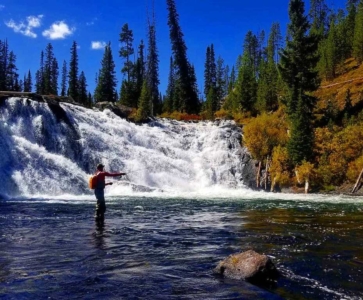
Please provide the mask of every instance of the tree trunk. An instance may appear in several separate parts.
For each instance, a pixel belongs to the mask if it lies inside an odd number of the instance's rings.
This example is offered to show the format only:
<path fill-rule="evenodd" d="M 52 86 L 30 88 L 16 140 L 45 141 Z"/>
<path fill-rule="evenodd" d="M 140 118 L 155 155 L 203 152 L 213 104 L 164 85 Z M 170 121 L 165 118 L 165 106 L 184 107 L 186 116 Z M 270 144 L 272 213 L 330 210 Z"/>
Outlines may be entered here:
<path fill-rule="evenodd" d="M 352 191 L 352 193 L 354 193 L 359 189 L 361 182 L 361 181 L 363 174 L 363 168 L 359 176 L 358 177 L 358 178 L 354 187 Z"/>
<path fill-rule="evenodd" d="M 298 171 L 295 169 L 295 174 L 298 184 L 302 184 L 302 183 L 300 179 Z"/>
<path fill-rule="evenodd" d="M 268 171 L 270 162 L 269 155 L 267 158 L 265 172 L 265 179 L 264 177 L 265 181 L 264 183 L 265 185 L 265 192 L 267 189 L 268 175 Z"/>
<path fill-rule="evenodd" d="M 276 177 L 274 177 L 271 184 L 271 192 L 274 192 L 275 190 L 276 181 Z"/>
<path fill-rule="evenodd" d="M 257 173 L 256 178 L 256 183 L 258 189 L 260 186 L 260 179 L 261 167 L 262 163 L 260 160 Z"/>
<path fill-rule="evenodd" d="M 309 191 L 309 181 L 307 178 L 305 181 L 305 193 L 306 195 Z"/>

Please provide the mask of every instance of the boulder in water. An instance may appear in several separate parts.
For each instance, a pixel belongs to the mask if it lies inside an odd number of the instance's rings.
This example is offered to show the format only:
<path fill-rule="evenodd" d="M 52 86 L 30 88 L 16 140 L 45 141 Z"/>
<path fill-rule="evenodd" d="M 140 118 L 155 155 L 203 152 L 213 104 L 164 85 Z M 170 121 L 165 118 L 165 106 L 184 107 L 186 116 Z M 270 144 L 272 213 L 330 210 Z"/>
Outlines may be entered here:
<path fill-rule="evenodd" d="M 252 250 L 250 250 L 245 252 L 231 255 L 219 263 L 215 269 L 214 268 L 214 273 L 225 276 L 226 277 L 232 279 L 244 280 L 256 283 L 259 283 L 269 281 L 275 281 L 278 276 L 278 272 L 271 260 L 268 256 L 259 254 Z"/>

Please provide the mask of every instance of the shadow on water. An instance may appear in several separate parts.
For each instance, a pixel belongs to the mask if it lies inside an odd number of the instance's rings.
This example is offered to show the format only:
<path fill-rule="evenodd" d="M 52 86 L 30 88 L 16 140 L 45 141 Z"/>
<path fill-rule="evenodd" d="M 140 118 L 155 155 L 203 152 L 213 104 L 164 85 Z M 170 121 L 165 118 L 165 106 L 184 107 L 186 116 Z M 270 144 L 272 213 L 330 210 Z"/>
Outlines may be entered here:
<path fill-rule="evenodd" d="M 93 240 L 96 248 L 101 250 L 105 249 L 105 241 L 104 236 L 105 222 L 104 218 L 100 219 L 95 219 L 95 231 L 93 234 Z"/>

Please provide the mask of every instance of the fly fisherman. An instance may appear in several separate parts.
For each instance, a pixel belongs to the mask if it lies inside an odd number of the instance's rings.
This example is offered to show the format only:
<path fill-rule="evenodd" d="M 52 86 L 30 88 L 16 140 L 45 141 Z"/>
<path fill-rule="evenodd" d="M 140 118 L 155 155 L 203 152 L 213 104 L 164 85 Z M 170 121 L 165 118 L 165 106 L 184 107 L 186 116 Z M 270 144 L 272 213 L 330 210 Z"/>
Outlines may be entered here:
<path fill-rule="evenodd" d="M 111 182 L 106 183 L 105 181 L 105 177 L 114 177 L 119 176 L 126 175 L 126 173 L 109 173 L 104 171 L 104 165 L 102 164 L 98 164 L 97 167 L 96 175 L 97 179 L 95 187 L 95 195 L 97 200 L 95 217 L 97 221 L 103 221 L 104 219 L 104 214 L 106 210 L 105 200 L 104 196 L 104 192 L 105 186 L 114 184 Z"/>

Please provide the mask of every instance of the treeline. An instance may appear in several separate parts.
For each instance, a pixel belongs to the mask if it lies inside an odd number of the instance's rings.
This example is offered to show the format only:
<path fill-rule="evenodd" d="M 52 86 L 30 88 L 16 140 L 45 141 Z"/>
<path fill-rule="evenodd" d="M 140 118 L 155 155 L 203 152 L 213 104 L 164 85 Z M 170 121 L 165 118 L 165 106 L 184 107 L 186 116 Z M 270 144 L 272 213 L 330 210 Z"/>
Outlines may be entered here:
<path fill-rule="evenodd" d="M 123 60 L 121 90 L 116 91 L 117 79 L 110 41 L 106 46 L 100 68 L 96 75 L 96 91 L 89 91 L 84 72 L 79 72 L 77 46 L 75 41 L 71 47 L 69 64 L 64 60 L 61 67 L 54 55 L 52 45 L 48 44 L 40 56 L 40 65 L 33 78 L 30 70 L 20 80 L 16 64 L 16 56 L 9 48 L 6 40 L 0 42 L 0 89 L 29 91 L 34 88 L 37 93 L 70 96 L 76 101 L 85 105 L 91 105 L 93 101 L 118 101 L 129 107 L 138 108 L 141 103 L 142 89 L 145 81 L 146 93 L 150 103 L 143 114 L 152 116 L 176 111 L 192 114 L 201 114 L 205 118 L 214 118 L 217 111 L 223 109 L 232 113 L 247 112 L 254 116 L 260 113 L 277 109 L 283 96 L 286 91 L 282 77 L 278 70 L 278 66 L 285 39 L 281 35 L 280 24 L 273 23 L 269 35 L 264 30 L 258 33 L 248 32 L 243 43 L 243 51 L 234 66 L 225 65 L 222 57 L 216 56 L 213 43 L 207 47 L 204 76 L 204 91 L 199 90 L 193 64 L 188 60 L 187 49 L 179 22 L 179 17 L 174 0 L 167 0 L 168 20 L 172 50 L 167 90 L 164 96 L 159 93 L 159 60 L 156 35 L 156 26 L 154 16 L 148 19 L 147 46 L 142 39 L 135 50 L 133 34 L 127 23 L 123 25 L 118 41 L 122 44 L 118 56 Z M 325 0 L 310 0 L 309 25 L 304 31 L 316 36 L 319 58 L 317 64 L 320 76 L 331 80 L 336 76 L 337 68 L 346 58 L 353 57 L 360 63 L 363 59 L 363 2 L 358 0 L 348 0 L 346 9 L 332 10 L 326 5 Z"/>
<path fill-rule="evenodd" d="M 261 47 L 259 42 L 263 39 L 264 34 L 255 35 L 248 33 L 245 40 L 244 52 L 240 60 L 239 72 L 233 89 L 226 98 L 223 108 L 235 115 L 242 112 L 244 120 L 247 124 L 244 129 L 244 141 L 254 157 L 260 161 L 259 169 L 256 179 L 257 185 L 265 188 L 271 184 L 271 191 L 278 185 L 292 186 L 295 182 L 304 185 L 307 192 L 310 182 L 318 189 L 330 189 L 347 181 L 353 182 L 363 168 L 363 147 L 360 137 L 363 129 L 362 90 L 354 107 L 351 100 L 351 91 L 347 89 L 343 106 L 338 106 L 333 96 L 329 99 L 319 99 L 315 96 L 322 80 L 332 80 L 344 72 L 343 66 L 347 59 L 354 59 L 357 69 L 362 62 L 363 40 L 363 0 L 351 0 L 347 2 L 346 10 L 340 9 L 336 12 L 329 9 L 324 0 L 311 0 L 309 13 L 305 14 L 304 2 L 300 0 L 291 0 L 289 6 L 289 21 L 285 45 L 280 48 L 280 37 L 278 27 L 274 23 L 266 47 Z M 322 108 L 316 105 L 320 101 L 328 103 Z M 222 115 L 220 110 L 216 115 Z"/>

